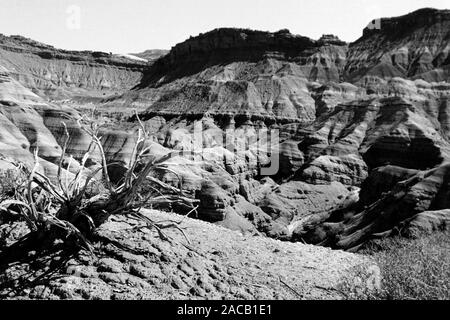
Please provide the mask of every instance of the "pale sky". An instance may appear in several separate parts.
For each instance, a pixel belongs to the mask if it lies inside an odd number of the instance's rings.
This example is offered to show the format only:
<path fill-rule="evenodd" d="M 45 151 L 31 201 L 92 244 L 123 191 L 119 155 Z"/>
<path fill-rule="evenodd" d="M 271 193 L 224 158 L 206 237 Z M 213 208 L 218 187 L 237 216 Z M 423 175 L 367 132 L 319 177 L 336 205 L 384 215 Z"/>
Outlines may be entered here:
<path fill-rule="evenodd" d="M 432 7 L 442 9 L 450 9 L 450 2 L 446 0 L 266 0 L 100 0 L 0 0 L 0 32 L 6 35 L 19 34 L 63 49 L 86 50 L 95 50 L 118 53 L 140 52 L 149 49 L 169 49 L 176 44 L 186 39 L 219 27 L 233 27 L 248 28 L 273 32 L 286 28 L 293 33 L 317 39 L 324 33 L 337 34 L 343 41 L 353 41 L 361 36 L 362 30 L 372 19 L 402 15 L 423 7 Z"/>

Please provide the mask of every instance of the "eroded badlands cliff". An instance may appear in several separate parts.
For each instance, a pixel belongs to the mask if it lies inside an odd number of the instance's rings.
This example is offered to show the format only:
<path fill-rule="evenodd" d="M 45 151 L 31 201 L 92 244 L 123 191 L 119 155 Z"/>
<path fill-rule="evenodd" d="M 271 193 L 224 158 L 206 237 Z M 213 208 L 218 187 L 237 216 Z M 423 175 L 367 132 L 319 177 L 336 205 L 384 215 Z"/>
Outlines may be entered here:
<path fill-rule="evenodd" d="M 102 53 L 62 51 L 19 37 L 0 37 L 0 48 L 0 113 L 3 128 L 0 137 L 0 153 L 3 157 L 28 162 L 32 161 L 31 152 L 37 146 L 46 171 L 53 171 L 63 143 L 63 121 L 68 126 L 71 136 L 68 152 L 79 161 L 90 140 L 78 128 L 75 120 L 94 106 L 100 115 L 130 114 L 137 110 L 153 138 L 151 155 L 164 155 L 174 151 L 195 151 L 188 156 L 177 155 L 166 163 L 173 173 L 156 173 L 163 181 L 177 185 L 181 182 L 189 196 L 201 200 L 197 217 L 244 233 L 263 234 L 285 240 L 300 241 L 346 249 L 355 249 L 371 238 L 396 233 L 415 234 L 448 227 L 448 183 L 450 147 L 450 85 L 449 81 L 450 15 L 448 10 L 424 9 L 398 18 L 381 19 L 379 29 L 364 29 L 362 38 L 348 45 L 330 34 L 316 40 L 290 34 L 286 29 L 275 33 L 236 29 L 219 29 L 188 39 L 154 62 L 146 63 Z M 111 118 L 103 134 L 108 161 L 126 161 L 136 138 L 136 118 L 130 117 L 124 122 Z M 278 170 L 265 175 L 262 169 L 278 165 Z M 101 160 L 93 156 L 90 166 L 94 169 Z"/>

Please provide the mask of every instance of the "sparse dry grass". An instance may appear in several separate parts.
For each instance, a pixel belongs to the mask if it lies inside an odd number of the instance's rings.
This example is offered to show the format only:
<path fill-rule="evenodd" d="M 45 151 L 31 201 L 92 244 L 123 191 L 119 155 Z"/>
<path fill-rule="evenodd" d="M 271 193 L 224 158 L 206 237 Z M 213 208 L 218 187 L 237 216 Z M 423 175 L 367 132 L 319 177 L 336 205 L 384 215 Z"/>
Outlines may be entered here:
<path fill-rule="evenodd" d="M 26 180 L 25 176 L 17 170 L 8 169 L 10 170 L 0 171 L 0 201 L 5 200 L 14 196 L 18 187 L 23 184 Z"/>
<path fill-rule="evenodd" d="M 404 300 L 446 300 L 450 299 L 450 233 L 446 232 L 439 232 L 434 234 L 422 237 L 418 239 L 410 239 L 399 237 L 388 238 L 371 242 L 361 253 L 371 255 L 378 264 L 381 270 L 381 290 L 365 297 L 371 299 Z"/>

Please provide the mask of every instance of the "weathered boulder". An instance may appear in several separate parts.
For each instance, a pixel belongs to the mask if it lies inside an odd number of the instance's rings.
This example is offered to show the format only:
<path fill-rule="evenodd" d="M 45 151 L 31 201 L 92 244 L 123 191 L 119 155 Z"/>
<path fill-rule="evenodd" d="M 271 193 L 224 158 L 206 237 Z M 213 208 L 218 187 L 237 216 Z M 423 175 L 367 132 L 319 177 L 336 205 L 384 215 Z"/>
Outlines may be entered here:
<path fill-rule="evenodd" d="M 229 211 L 231 206 L 234 204 L 234 200 L 221 188 L 211 181 L 206 180 L 202 182 L 201 188 L 196 196 L 200 201 L 199 209 L 198 210 L 199 214 L 199 218 L 204 220 L 213 222 L 222 221 L 226 219 L 228 211 Z"/>
<path fill-rule="evenodd" d="M 450 231 L 450 209 L 445 210 L 433 211 L 426 211 L 418 214 L 405 223 L 404 228 L 401 233 L 411 237 L 419 237 L 423 235 L 428 235 L 434 232 L 439 231 Z"/>
<path fill-rule="evenodd" d="M 261 201 L 256 204 L 275 221 L 287 226 L 293 222 L 306 216 L 322 212 L 326 212 L 337 206 L 341 202 L 342 202 L 350 191 L 347 187 L 338 182 L 333 182 L 330 184 L 318 185 L 314 185 L 298 181 L 293 181 L 280 185 L 274 192 L 269 194 Z"/>
<path fill-rule="evenodd" d="M 343 184 L 348 185 L 359 186 L 367 177 L 368 168 L 364 161 L 359 156 L 352 154 L 338 157 L 336 156 L 320 156 L 309 163 L 308 167 L 306 169 L 302 170 L 298 177 L 301 180 L 309 183 L 318 184 L 329 183 L 335 181 L 340 182 Z"/>

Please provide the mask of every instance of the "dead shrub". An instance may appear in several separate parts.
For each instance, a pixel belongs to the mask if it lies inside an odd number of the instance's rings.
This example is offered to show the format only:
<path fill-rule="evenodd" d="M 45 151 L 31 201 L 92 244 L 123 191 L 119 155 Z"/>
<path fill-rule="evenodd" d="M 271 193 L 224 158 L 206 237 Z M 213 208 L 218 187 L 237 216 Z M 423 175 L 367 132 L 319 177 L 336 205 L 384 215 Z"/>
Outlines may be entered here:
<path fill-rule="evenodd" d="M 164 162 L 176 154 L 169 154 L 160 158 L 148 158 L 149 150 L 145 143 L 148 137 L 144 126 L 137 117 L 141 126 L 138 132 L 138 138 L 129 161 L 125 166 L 123 179 L 116 183 L 112 183 L 109 177 L 108 168 L 111 164 L 107 163 L 99 131 L 100 127 L 96 122 L 87 120 L 83 118 L 78 121 L 80 128 L 89 135 L 91 139 L 88 149 L 80 162 L 79 168 L 75 174 L 70 174 L 63 167 L 65 162 L 67 145 L 70 137 L 67 128 L 65 128 L 65 141 L 59 163 L 56 181 L 52 181 L 49 177 L 38 171 L 39 161 L 37 148 L 34 152 L 35 164 L 31 170 L 24 165 L 16 164 L 19 170 L 27 177 L 20 187 L 9 188 L 8 199 L 2 199 L 0 206 L 0 216 L 12 215 L 26 222 L 30 232 L 26 237 L 38 238 L 49 237 L 57 237 L 69 245 L 92 251 L 92 241 L 98 240 L 97 230 L 111 215 L 128 215 L 143 222 L 149 228 L 156 229 L 163 240 L 171 240 L 163 231 L 166 228 L 176 228 L 182 232 L 176 223 L 156 223 L 140 213 L 140 208 L 163 203 L 178 203 L 195 210 L 195 201 L 185 196 L 181 187 L 177 188 L 166 184 L 150 175 L 155 170 L 171 170 L 165 166 Z M 101 166 L 94 170 L 86 168 L 86 164 L 94 152 L 98 152 L 101 157 Z M 145 184 L 150 185 L 150 189 L 143 197 L 141 187 Z M 94 179 L 100 175 L 102 179 Z"/>

